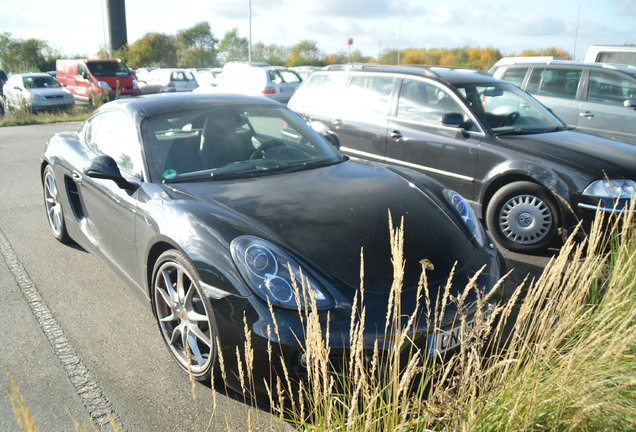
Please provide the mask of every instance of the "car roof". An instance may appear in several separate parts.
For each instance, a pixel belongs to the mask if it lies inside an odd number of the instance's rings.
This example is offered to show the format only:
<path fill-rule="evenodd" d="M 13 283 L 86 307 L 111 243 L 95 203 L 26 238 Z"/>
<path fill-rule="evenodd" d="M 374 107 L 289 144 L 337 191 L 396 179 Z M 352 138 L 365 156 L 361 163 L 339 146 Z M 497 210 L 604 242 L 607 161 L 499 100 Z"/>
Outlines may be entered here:
<path fill-rule="evenodd" d="M 367 64 L 355 64 L 353 65 L 343 65 L 331 66 L 328 70 L 322 71 L 315 71 L 314 74 L 322 74 L 327 73 L 331 74 L 348 73 L 354 72 L 359 73 L 368 73 L 375 74 L 380 73 L 389 74 L 406 75 L 431 78 L 445 81 L 452 84 L 473 82 L 477 83 L 492 82 L 500 82 L 502 81 L 489 75 L 484 71 L 476 69 L 421 65 L 389 65 Z"/>
<path fill-rule="evenodd" d="M 113 101 L 103 105 L 97 110 L 98 112 L 115 108 L 122 110 L 143 118 L 173 112 L 183 111 L 191 109 L 204 109 L 216 105 L 231 105 L 236 104 L 270 106 L 282 107 L 282 105 L 268 98 L 262 97 L 246 96 L 238 94 L 210 93 L 175 93 L 143 95 Z"/>
<path fill-rule="evenodd" d="M 506 62 L 498 63 L 494 66 L 519 66 L 540 65 L 562 67 L 574 67 L 615 70 L 616 71 L 632 74 L 636 74 L 636 66 L 596 62 L 592 63 L 588 63 L 577 61 L 553 59 L 555 60 L 523 60 L 523 56 Z"/>

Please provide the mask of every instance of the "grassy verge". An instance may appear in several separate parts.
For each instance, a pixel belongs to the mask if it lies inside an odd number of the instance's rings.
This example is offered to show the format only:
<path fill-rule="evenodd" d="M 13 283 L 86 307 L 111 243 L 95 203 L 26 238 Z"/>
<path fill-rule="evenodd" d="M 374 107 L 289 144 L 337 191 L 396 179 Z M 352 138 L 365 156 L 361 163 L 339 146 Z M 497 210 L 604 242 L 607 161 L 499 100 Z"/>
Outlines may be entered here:
<path fill-rule="evenodd" d="M 27 110 L 13 110 L 6 112 L 4 116 L 0 116 L 0 127 L 9 126 L 40 124 L 54 123 L 63 122 L 82 121 L 88 117 L 94 109 L 87 105 L 78 105 L 69 110 L 37 113 L 33 113 Z"/>

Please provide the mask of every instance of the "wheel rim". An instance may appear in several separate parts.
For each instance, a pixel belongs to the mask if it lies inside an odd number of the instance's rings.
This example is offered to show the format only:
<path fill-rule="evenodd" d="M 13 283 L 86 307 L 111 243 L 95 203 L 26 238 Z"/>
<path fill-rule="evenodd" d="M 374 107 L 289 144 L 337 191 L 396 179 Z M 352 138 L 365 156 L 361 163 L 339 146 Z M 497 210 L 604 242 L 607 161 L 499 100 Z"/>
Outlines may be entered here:
<path fill-rule="evenodd" d="M 515 243 L 524 245 L 535 244 L 545 239 L 549 234 L 553 225 L 553 217 L 552 212 L 547 203 L 538 197 L 533 195 L 521 195 L 510 198 L 502 207 L 499 216 L 499 226 L 504 236 Z"/>
<path fill-rule="evenodd" d="M 63 229 L 63 218 L 61 206 L 59 200 L 58 190 L 53 175 L 47 171 L 45 177 L 45 202 L 48 220 L 51 228 L 56 236 L 60 236 Z"/>
<path fill-rule="evenodd" d="M 190 276 L 182 266 L 175 262 L 165 262 L 155 276 L 154 291 L 155 308 L 159 324 L 164 338 L 172 353 L 183 368 L 190 371 L 196 375 L 205 373 L 210 363 L 214 358 L 214 349 L 208 312 L 202 298 Z"/>

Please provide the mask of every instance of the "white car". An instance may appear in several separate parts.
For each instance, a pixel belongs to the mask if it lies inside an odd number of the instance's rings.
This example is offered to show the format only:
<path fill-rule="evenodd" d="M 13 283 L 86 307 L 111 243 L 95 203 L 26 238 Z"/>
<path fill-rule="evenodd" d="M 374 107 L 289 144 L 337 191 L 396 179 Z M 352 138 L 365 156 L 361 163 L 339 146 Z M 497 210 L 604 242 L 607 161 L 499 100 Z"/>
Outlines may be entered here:
<path fill-rule="evenodd" d="M 185 69 L 167 68 L 162 68 L 149 71 L 146 76 L 138 77 L 138 84 L 141 90 L 142 94 L 163 93 L 182 92 L 194 91 L 199 85 L 192 72 Z"/>
<path fill-rule="evenodd" d="M 72 108 L 74 104 L 74 99 L 72 94 L 58 83 L 54 77 L 46 73 L 22 73 L 11 75 L 3 87 L 3 91 L 6 110 L 25 109 L 32 111 L 42 111 Z"/>
<path fill-rule="evenodd" d="M 265 96 L 282 103 L 286 104 L 302 81 L 302 78 L 294 71 L 286 68 L 259 63 L 228 62 L 224 67 L 222 72 L 216 77 L 216 90 L 224 92 L 228 92 L 244 94 L 252 96 L 257 95 Z"/>

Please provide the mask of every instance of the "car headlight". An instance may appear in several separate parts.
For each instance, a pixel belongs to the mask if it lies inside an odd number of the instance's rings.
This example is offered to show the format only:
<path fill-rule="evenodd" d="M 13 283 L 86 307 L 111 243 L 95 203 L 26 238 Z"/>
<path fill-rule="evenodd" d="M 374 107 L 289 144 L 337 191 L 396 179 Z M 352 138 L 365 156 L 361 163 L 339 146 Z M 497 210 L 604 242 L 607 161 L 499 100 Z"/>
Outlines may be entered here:
<path fill-rule="evenodd" d="M 477 216 L 468 202 L 458 193 L 452 190 L 446 189 L 444 191 L 444 195 L 453 209 L 462 220 L 472 235 L 481 247 L 484 247 L 486 242 L 486 234 Z"/>
<path fill-rule="evenodd" d="M 104 81 L 99 81 L 98 84 L 101 89 L 106 90 L 112 90 L 111 86 L 106 82 Z"/>
<path fill-rule="evenodd" d="M 282 249 L 263 239 L 252 236 L 241 236 L 234 239 L 231 243 L 231 253 L 234 261 L 241 274 L 256 294 L 260 297 L 276 306 L 291 309 L 298 309 L 297 297 L 300 301 L 300 308 L 305 310 L 305 305 L 310 305 L 309 298 L 305 298 L 304 291 L 313 293 L 318 309 L 327 309 L 333 306 L 333 302 L 330 296 L 311 275 L 286 253 Z M 295 292 L 294 283 L 298 289 L 298 297 Z"/>
<path fill-rule="evenodd" d="M 636 197 L 636 181 L 624 179 L 606 179 L 604 180 L 598 180 L 593 182 L 584 189 L 583 194 L 584 195 L 592 196 L 601 198 L 630 199 Z"/>

